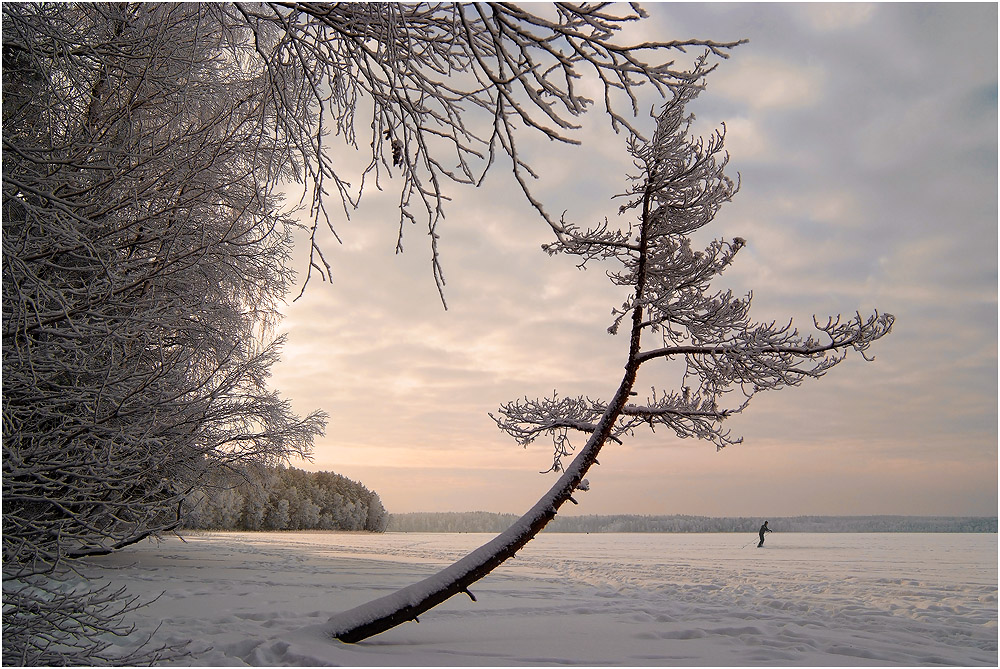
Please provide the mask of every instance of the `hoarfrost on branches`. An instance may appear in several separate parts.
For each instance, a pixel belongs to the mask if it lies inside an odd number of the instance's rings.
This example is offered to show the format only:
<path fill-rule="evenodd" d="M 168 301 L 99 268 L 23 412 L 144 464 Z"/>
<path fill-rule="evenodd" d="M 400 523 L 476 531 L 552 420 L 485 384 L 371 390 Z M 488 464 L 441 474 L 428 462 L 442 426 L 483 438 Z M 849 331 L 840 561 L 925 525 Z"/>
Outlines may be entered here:
<path fill-rule="evenodd" d="M 284 214 L 269 182 L 287 173 L 281 139 L 264 131 L 268 119 L 252 99 L 257 82 L 224 47 L 233 30 L 190 4 L 3 5 L 3 491 L 4 663 L 120 664 L 143 657 L 107 658 L 100 633 L 123 629 L 117 620 L 133 606 L 118 590 L 87 591 L 54 600 L 49 596 L 72 578 L 74 559 L 110 552 L 179 527 L 182 504 L 212 470 L 280 462 L 292 456 L 308 456 L 314 436 L 322 433 L 325 415 L 318 411 L 301 418 L 265 383 L 283 340 L 273 335 L 279 307 L 293 279 L 288 263 L 294 221 Z"/>
<path fill-rule="evenodd" d="M 893 316 L 884 313 L 815 323 L 819 333 L 802 336 L 791 324 L 757 323 L 749 318 L 751 295 L 736 297 L 729 291 L 712 291 L 711 281 L 726 270 L 747 242 L 741 238 L 711 241 L 703 250 L 695 250 L 689 236 L 712 221 L 721 206 L 735 195 L 739 186 L 725 174 L 724 127 L 705 140 L 688 138 L 691 119 L 684 109 L 701 91 L 709 68 L 707 52 L 656 117 L 656 130 L 648 143 L 631 136 L 627 145 L 640 173 L 632 179 L 619 213 L 635 217 L 621 229 L 614 229 L 607 220 L 588 230 L 561 219 L 555 241 L 543 247 L 548 253 L 576 255 L 581 266 L 599 260 L 616 264 L 608 273 L 611 281 L 630 290 L 621 308 L 614 310 L 610 333 L 628 328 L 628 348 L 624 375 L 613 397 L 607 401 L 558 395 L 534 400 L 526 398 L 501 405 L 493 421 L 525 447 L 543 434 L 551 437 L 554 448 L 551 470 L 562 474 L 536 505 L 497 538 L 427 581 L 332 618 L 333 635 L 352 643 L 412 619 L 449 597 L 458 594 L 510 557 L 546 526 L 564 502 L 578 503 L 573 493 L 591 487 L 585 477 L 607 440 L 618 441 L 643 425 L 669 428 L 677 437 L 706 439 L 721 448 L 741 441 L 722 426 L 727 418 L 746 409 L 757 392 L 799 385 L 805 377 L 820 378 L 854 349 L 867 360 L 869 346 L 892 330 Z M 679 391 L 653 391 L 644 403 L 632 400 L 639 367 L 679 359 L 684 368 Z M 587 436 L 578 451 L 569 440 L 574 431 Z"/>
<path fill-rule="evenodd" d="M 612 283 L 633 289 L 621 307 L 614 309 L 609 333 L 616 334 L 624 323 L 630 324 L 633 345 L 629 362 L 637 366 L 656 360 L 684 360 L 680 391 L 653 391 L 644 404 L 623 403 L 608 434 L 614 440 L 644 424 L 650 427 L 665 426 L 681 438 L 694 437 L 709 440 L 719 448 L 742 442 L 721 425 L 725 419 L 744 410 L 757 392 L 799 385 L 804 378 L 822 376 L 852 349 L 864 355 L 872 343 L 890 330 L 894 318 L 888 314 L 829 319 L 826 323 L 814 322 L 819 334 L 803 336 L 791 324 L 757 323 L 750 320 L 751 293 L 738 298 L 730 290 L 713 290 L 710 282 L 730 266 L 747 241 L 739 237 L 715 240 L 696 251 L 689 236 L 712 221 L 722 205 L 735 195 L 740 184 L 726 176 L 725 126 L 705 138 L 688 139 L 691 119 L 684 109 L 704 88 L 702 81 L 708 70 L 704 57 L 698 61 L 691 84 L 678 89 L 656 118 L 656 130 L 648 143 L 630 137 L 628 149 L 640 173 L 621 197 L 620 215 L 636 211 L 638 221 L 630 221 L 625 229 L 613 229 L 607 221 L 586 230 L 564 222 L 557 240 L 543 247 L 549 254 L 568 254 L 582 259 L 581 265 L 593 260 L 607 260 L 619 265 L 607 272 Z M 566 434 L 571 428 L 591 433 L 609 404 L 584 398 L 556 401 L 527 399 L 501 405 L 497 425 L 524 446 L 541 434 L 551 434 L 555 446 L 552 470 L 560 471 L 562 458 L 571 453 Z M 659 345 L 638 347 L 639 338 L 648 331 Z M 727 399 L 732 390 L 738 390 L 735 401 Z"/>
<path fill-rule="evenodd" d="M 555 230 L 560 227 L 530 188 L 537 175 L 518 149 L 525 136 L 577 144 L 575 119 L 596 104 L 581 93 L 580 78 L 595 77 L 603 97 L 599 102 L 615 130 L 638 134 L 633 122 L 643 85 L 663 95 L 687 76 L 663 56 L 694 46 L 705 47 L 723 59 L 736 43 L 689 40 L 624 43 L 618 39 L 622 28 L 647 16 L 637 5 L 565 4 L 525 7 L 502 3 L 319 3 L 273 2 L 254 5 L 243 3 L 220 9 L 227 21 L 251 28 L 256 59 L 277 127 L 293 141 L 301 176 L 311 187 L 310 270 L 327 279 L 331 274 L 318 235 L 322 224 L 336 235 L 323 198 L 331 183 L 347 215 L 357 206 L 368 182 L 381 189 L 387 176 L 400 176 L 397 251 L 402 251 L 406 225 L 423 221 L 430 239 L 433 274 L 443 301 L 444 279 L 437 244 L 449 183 L 478 185 L 500 155 L 510 158 L 514 176 L 528 201 Z M 366 140 L 368 164 L 352 179 L 325 144 L 329 132 L 354 149 Z M 371 126 L 359 137 L 357 113 L 371 105 Z M 293 82 L 302 109 L 284 103 L 289 80 Z"/>

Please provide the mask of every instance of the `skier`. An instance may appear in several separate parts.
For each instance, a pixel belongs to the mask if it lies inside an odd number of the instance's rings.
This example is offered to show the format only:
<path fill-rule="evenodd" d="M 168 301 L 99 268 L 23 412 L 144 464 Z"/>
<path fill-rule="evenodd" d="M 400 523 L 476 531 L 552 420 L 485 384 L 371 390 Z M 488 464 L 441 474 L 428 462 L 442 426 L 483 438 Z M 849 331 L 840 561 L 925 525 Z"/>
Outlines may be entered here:
<path fill-rule="evenodd" d="M 759 530 L 759 534 L 760 540 L 757 546 L 758 548 L 763 546 L 764 542 L 764 538 L 765 532 L 769 532 L 773 531 L 768 527 L 768 521 L 765 520 L 763 524 Z"/>

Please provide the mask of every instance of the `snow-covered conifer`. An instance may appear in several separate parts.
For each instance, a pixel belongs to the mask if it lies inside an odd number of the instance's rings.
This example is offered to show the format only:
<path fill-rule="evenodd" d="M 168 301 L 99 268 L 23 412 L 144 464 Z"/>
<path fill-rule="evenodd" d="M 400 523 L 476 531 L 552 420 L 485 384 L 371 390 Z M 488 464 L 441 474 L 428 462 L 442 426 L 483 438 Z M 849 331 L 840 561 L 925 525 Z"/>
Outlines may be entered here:
<path fill-rule="evenodd" d="M 750 318 L 750 297 L 712 288 L 711 282 L 729 266 L 746 243 L 743 238 L 717 239 L 698 251 L 689 236 L 708 224 L 739 188 L 725 173 L 724 128 L 704 139 L 689 137 L 691 118 L 685 108 L 703 89 L 705 76 L 711 71 L 705 54 L 686 79 L 672 88 L 672 97 L 659 112 L 651 140 L 628 139 L 628 149 L 638 169 L 618 213 L 629 216 L 620 229 L 606 221 L 586 229 L 563 220 L 555 228 L 556 240 L 543 248 L 551 254 L 568 254 L 580 258 L 579 265 L 608 261 L 610 280 L 630 291 L 622 306 L 615 310 L 609 333 L 628 332 L 624 377 L 609 401 L 573 396 L 518 400 L 502 405 L 494 421 L 524 446 L 543 434 L 551 436 L 554 447 L 552 470 L 562 475 L 532 509 L 492 541 L 428 579 L 332 618 L 332 633 L 341 640 L 355 642 L 408 621 L 455 594 L 468 593 L 469 586 L 508 559 L 540 532 L 575 491 L 590 488 L 585 476 L 607 441 L 619 441 L 641 426 L 666 427 L 680 437 L 707 439 L 719 448 L 740 442 L 723 425 L 725 419 L 746 409 L 757 392 L 799 385 L 804 379 L 821 377 L 853 350 L 864 356 L 874 341 L 889 333 L 894 319 L 888 314 L 828 319 L 814 334 L 802 335 L 791 324 L 757 323 Z M 673 359 L 685 362 L 678 391 L 653 391 L 645 403 L 632 402 L 633 390 L 640 366 L 655 374 L 657 365 Z M 572 433 L 583 433 L 585 443 L 577 452 L 570 441 Z"/>

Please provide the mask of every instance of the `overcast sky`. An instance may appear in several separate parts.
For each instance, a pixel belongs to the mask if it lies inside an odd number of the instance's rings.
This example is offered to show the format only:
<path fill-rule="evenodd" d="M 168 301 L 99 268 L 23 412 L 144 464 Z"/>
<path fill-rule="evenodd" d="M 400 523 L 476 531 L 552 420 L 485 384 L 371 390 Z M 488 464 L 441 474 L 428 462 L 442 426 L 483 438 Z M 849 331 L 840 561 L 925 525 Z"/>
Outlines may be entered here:
<path fill-rule="evenodd" d="M 714 72 L 693 110 L 703 134 L 725 120 L 731 173 L 740 172 L 743 189 L 705 231 L 711 237 L 745 237 L 749 245 L 715 286 L 753 294 L 755 320 L 794 320 L 805 331 L 816 317 L 884 310 L 897 316 L 893 333 L 873 346 L 873 364 L 855 354 L 819 381 L 757 397 L 729 426 L 745 443 L 723 450 L 661 430 L 608 446 L 589 476 L 592 488 L 569 513 L 615 513 L 729 515 L 888 514 L 993 515 L 997 508 L 997 5 L 939 4 L 649 4 L 644 33 L 659 38 L 750 39 Z M 625 298 L 598 266 L 579 272 L 570 257 L 548 257 L 539 248 L 551 235 L 499 164 L 481 189 L 456 188 L 440 232 L 449 311 L 442 310 L 431 274 L 426 234 L 410 229 L 404 255 L 395 255 L 394 196 L 372 193 L 359 212 L 337 228 L 345 244 L 328 248 L 335 283 L 310 283 L 304 297 L 287 308 L 282 328 L 290 337 L 273 383 L 302 413 L 320 407 L 331 414 L 327 434 L 316 443 L 314 462 L 293 465 L 342 473 L 377 491 L 390 512 L 480 510 L 522 513 L 552 485 L 550 441 L 541 439 L 524 450 L 498 430 L 487 414 L 504 401 L 553 393 L 609 398 L 619 385 L 627 337 L 607 335 L 611 309 Z M 597 110 L 586 119 L 581 147 L 530 146 L 541 177 L 537 193 L 553 211 L 584 225 L 618 216 L 612 196 L 625 190 L 626 148 Z M 676 387 L 678 378 L 643 372 L 637 390 Z"/>

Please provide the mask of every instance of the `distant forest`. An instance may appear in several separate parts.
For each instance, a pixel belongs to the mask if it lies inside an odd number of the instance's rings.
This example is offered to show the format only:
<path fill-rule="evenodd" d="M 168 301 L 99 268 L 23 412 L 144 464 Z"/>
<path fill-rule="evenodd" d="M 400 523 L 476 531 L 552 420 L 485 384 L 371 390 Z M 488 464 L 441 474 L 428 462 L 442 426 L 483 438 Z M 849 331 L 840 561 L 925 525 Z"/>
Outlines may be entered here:
<path fill-rule="evenodd" d="M 885 516 L 819 516 L 769 517 L 769 527 L 780 532 L 960 532 L 998 533 L 998 517 Z M 623 532 L 646 533 L 672 533 L 756 532 L 765 518 L 737 517 L 712 517 L 681 515 L 660 516 L 638 515 L 587 515 L 583 516 L 559 516 L 550 523 L 544 532 L 581 533 L 606 533 Z M 411 513 L 391 515 L 386 530 L 392 532 L 501 532 L 517 519 L 516 515 L 484 512 L 456 512 L 452 513 Z"/>
<path fill-rule="evenodd" d="M 383 532 L 389 519 L 378 495 L 360 483 L 331 472 L 310 472 L 290 467 L 271 467 L 251 471 L 236 471 L 223 478 L 218 478 L 189 496 L 185 502 L 185 529 L 197 529 L 270 531 L 315 529 Z"/>

